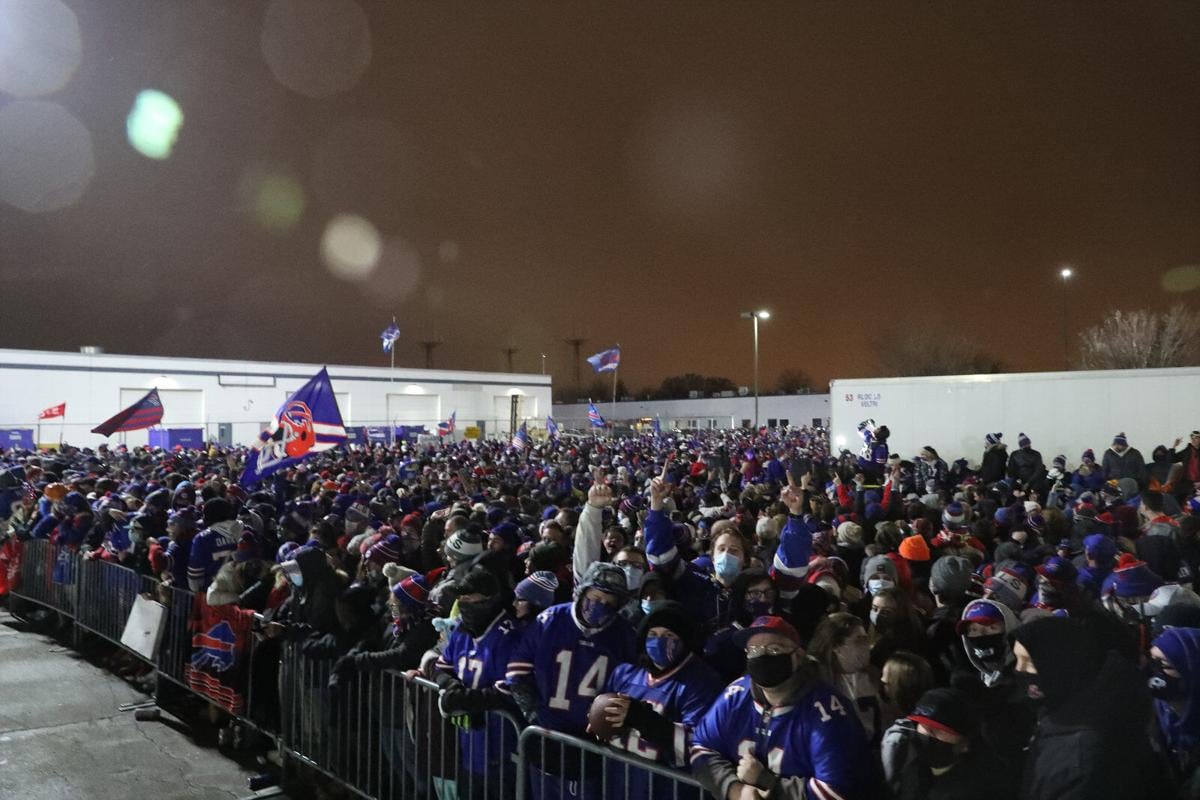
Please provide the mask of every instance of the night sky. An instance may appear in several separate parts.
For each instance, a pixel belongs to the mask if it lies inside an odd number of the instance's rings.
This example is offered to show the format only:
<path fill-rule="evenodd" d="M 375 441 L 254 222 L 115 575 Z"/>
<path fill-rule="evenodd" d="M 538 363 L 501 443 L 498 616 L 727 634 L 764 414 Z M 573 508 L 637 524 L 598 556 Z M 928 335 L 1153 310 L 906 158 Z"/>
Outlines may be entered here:
<path fill-rule="evenodd" d="M 606 2 L 602 3 L 408 2 L 336 0 L 76 0 L 82 62 L 63 88 L 41 96 L 73 113 L 91 135 L 95 173 L 75 205 L 39 214 L 0 204 L 0 346 L 60 350 L 96 343 L 111 352 L 387 365 L 377 336 L 395 314 L 402 330 L 396 363 L 422 367 L 421 338 L 441 339 L 437 367 L 503 370 L 505 345 L 517 347 L 516 369 L 537 372 L 542 351 L 558 383 L 574 375 L 564 337 L 585 337 L 585 355 L 620 341 L 623 379 L 634 389 L 689 370 L 749 382 L 751 333 L 739 310 L 770 308 L 761 338 L 764 387 L 784 368 L 801 368 L 819 380 L 872 374 L 877 337 L 937 320 L 978 338 L 1014 371 L 1061 368 L 1060 314 L 1076 329 L 1112 308 L 1199 306 L 1200 291 L 1167 291 L 1162 278 L 1173 267 L 1200 264 L 1200 3 L 1043 3 Z M 322 234 L 335 214 L 367 218 L 387 241 L 376 271 L 365 282 L 335 278 L 321 258 Z M 185 119 L 169 159 L 146 159 L 126 141 L 126 116 L 142 89 L 158 89 L 178 101 Z M 264 174 L 303 189 L 303 214 L 290 226 L 266 227 L 251 211 Z M 38 179 L 9 142 L 0 140 L 0 183 Z M 1076 269 L 1065 305 L 1057 270 L 1064 263 Z"/>

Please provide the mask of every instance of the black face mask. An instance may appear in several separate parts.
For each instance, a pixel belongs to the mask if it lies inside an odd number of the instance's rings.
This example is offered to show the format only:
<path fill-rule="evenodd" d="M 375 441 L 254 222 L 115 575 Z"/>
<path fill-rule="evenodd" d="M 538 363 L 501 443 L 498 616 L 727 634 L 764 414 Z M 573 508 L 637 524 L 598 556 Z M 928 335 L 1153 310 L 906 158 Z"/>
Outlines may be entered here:
<path fill-rule="evenodd" d="M 1038 685 L 1038 675 L 1025 672 L 1015 672 L 1014 677 L 1017 685 L 1021 691 L 1023 699 L 1027 702 L 1036 707 L 1040 707 L 1043 703 L 1045 698 L 1042 694 Z"/>
<path fill-rule="evenodd" d="M 925 764 L 932 769 L 943 769 L 953 766 L 959 759 L 959 754 L 954 750 L 955 745 L 919 733 L 916 739 L 917 747 Z"/>
<path fill-rule="evenodd" d="M 968 637 L 967 642 L 968 651 L 971 656 L 991 669 L 999 669 L 1004 663 L 1008 652 L 1005 633 Z"/>
<path fill-rule="evenodd" d="M 764 600 L 746 601 L 746 610 L 749 622 L 761 616 L 765 616 L 772 613 L 772 602 Z"/>
<path fill-rule="evenodd" d="M 460 625 L 465 632 L 472 636 L 476 636 L 484 632 L 488 626 L 495 618 L 497 614 L 496 604 L 492 599 L 473 603 L 459 603 Z"/>
<path fill-rule="evenodd" d="M 760 655 L 747 660 L 748 673 L 754 683 L 766 688 L 774 688 L 786 682 L 795 672 L 792 662 L 792 653 L 783 653 L 775 655 Z"/>
<path fill-rule="evenodd" d="M 1148 687 L 1152 695 L 1157 699 L 1168 701 L 1179 699 L 1183 696 L 1184 690 L 1180 678 L 1166 674 L 1158 662 L 1152 662 L 1150 668 L 1150 676 L 1148 680 Z"/>

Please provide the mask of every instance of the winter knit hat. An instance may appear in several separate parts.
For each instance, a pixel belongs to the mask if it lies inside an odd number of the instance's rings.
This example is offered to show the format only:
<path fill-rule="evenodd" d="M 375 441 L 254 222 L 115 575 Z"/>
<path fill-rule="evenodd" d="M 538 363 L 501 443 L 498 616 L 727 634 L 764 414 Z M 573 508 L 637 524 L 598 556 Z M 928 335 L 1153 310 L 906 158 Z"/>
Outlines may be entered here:
<path fill-rule="evenodd" d="M 401 529 L 411 529 L 419 534 L 422 527 L 422 518 L 420 514 L 416 512 L 412 512 L 403 517 L 400 524 Z"/>
<path fill-rule="evenodd" d="M 864 545 L 863 535 L 863 531 L 860 525 L 852 521 L 847 521 L 840 524 L 837 529 L 837 545 L 849 549 L 862 549 Z"/>
<path fill-rule="evenodd" d="M 942 516 L 943 525 L 948 529 L 952 531 L 960 530 L 966 524 L 966 517 L 964 508 L 960 503 L 952 502 L 945 509 Z"/>
<path fill-rule="evenodd" d="M 902 540 L 899 547 L 899 554 L 908 561 L 929 561 L 931 557 L 929 546 L 925 539 L 919 535 L 912 535 Z"/>
<path fill-rule="evenodd" d="M 1110 537 L 1104 534 L 1093 534 L 1084 538 L 1083 543 L 1086 556 L 1103 566 L 1111 566 L 1117 555 L 1117 547 L 1115 541 Z"/>
<path fill-rule="evenodd" d="M 429 601 L 429 591 L 426 579 L 420 573 L 405 578 L 392 588 L 392 593 L 403 606 L 414 611 L 419 610 Z"/>
<path fill-rule="evenodd" d="M 1015 612 L 1019 612 L 1024 608 L 1028 585 L 1015 570 L 1009 567 L 1005 567 L 993 573 L 984 584 L 985 592 L 990 592 L 993 598 L 1005 605 Z"/>
<path fill-rule="evenodd" d="M 1023 432 L 1018 435 L 1018 446 L 1021 448 L 1029 447 L 1031 444 L 1031 439 Z"/>
<path fill-rule="evenodd" d="M 473 558 L 483 552 L 483 540 L 478 532 L 470 529 L 461 529 L 453 534 L 447 539 L 444 547 L 448 559 L 453 560 L 456 564 Z"/>
<path fill-rule="evenodd" d="M 393 533 L 382 538 L 367 550 L 367 559 L 371 562 L 381 566 L 386 563 L 398 562 L 401 557 L 402 547 L 400 537 Z"/>
<path fill-rule="evenodd" d="M 354 503 L 346 509 L 345 516 L 346 521 L 361 524 L 369 523 L 370 513 L 368 507 L 360 503 Z"/>
<path fill-rule="evenodd" d="M 999 444 L 1002 438 L 1002 433 L 996 432 L 998 433 L 990 433 L 986 434 L 985 439 L 987 445 L 992 446 Z"/>
<path fill-rule="evenodd" d="M 525 600 L 538 609 L 544 609 L 554 604 L 555 594 L 559 586 L 559 582 L 556 576 L 548 571 L 536 571 L 518 583 L 514 592 L 517 599 Z"/>
<path fill-rule="evenodd" d="M 962 598 L 970 587 L 973 569 L 969 560 L 961 556 L 948 555 L 938 558 L 932 565 L 929 583 L 930 590 L 946 598 Z"/>
<path fill-rule="evenodd" d="M 287 541 L 282 544 L 278 549 L 275 558 L 276 564 L 281 564 L 286 561 L 291 560 L 295 552 L 300 546 L 297 542 Z"/>
<path fill-rule="evenodd" d="M 1120 432 L 1114 436 L 1112 443 L 1114 445 L 1121 445 L 1123 446 L 1128 445 L 1127 437 L 1124 432 Z"/>
<path fill-rule="evenodd" d="M 491 529 L 491 534 L 500 538 L 511 550 L 516 550 L 520 543 L 520 531 L 519 526 L 512 522 L 502 522 Z"/>
<path fill-rule="evenodd" d="M 1095 455 L 1094 450 L 1089 448 L 1085 450 L 1082 454 L 1081 459 L 1083 462 L 1094 463 L 1095 461 Z"/>
<path fill-rule="evenodd" d="M 1067 460 L 1065 455 L 1060 454 L 1055 457 L 1052 462 L 1052 466 L 1063 472 L 1066 472 Z"/>
<path fill-rule="evenodd" d="M 1070 561 L 1057 556 L 1052 556 L 1036 567 L 1037 574 L 1055 583 L 1070 585 L 1075 583 L 1078 573 L 1077 569 Z"/>
<path fill-rule="evenodd" d="M 1114 579 L 1113 590 L 1117 596 L 1124 599 L 1139 597 L 1149 597 L 1163 582 L 1159 576 L 1152 572 L 1145 562 L 1138 559 L 1131 554 L 1126 553 L 1121 556 L 1117 566 L 1112 572 Z"/>

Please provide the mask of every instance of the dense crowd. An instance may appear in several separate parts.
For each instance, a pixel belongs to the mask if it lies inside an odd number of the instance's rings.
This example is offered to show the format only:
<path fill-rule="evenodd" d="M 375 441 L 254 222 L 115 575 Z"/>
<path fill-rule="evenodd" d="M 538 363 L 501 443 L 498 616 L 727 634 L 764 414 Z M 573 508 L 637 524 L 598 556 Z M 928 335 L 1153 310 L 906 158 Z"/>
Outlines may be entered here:
<path fill-rule="evenodd" d="M 1119 433 L 1099 460 L 1088 449 L 1073 469 L 1066 456 L 1044 459 L 1023 433 L 1010 453 L 1000 433 L 988 433 L 981 459 L 946 461 L 930 446 L 913 455 L 889 452 L 887 427 L 866 420 L 861 452 L 832 453 L 822 429 L 744 430 L 547 441 L 526 449 L 488 441 L 328 450 L 251 488 L 237 485 L 246 451 L 76 450 L 0 455 L 0 572 L 15 579 L 23 540 L 44 539 L 199 593 L 207 612 L 240 622 L 265 642 L 288 642 L 329 665 L 329 692 L 350 676 L 386 669 L 413 671 L 437 681 L 441 714 L 459 720 L 466 772 L 512 769 L 493 709 L 691 772 L 720 800 L 763 798 L 1028 798 L 1032 800 L 1200 797 L 1200 599 L 1191 587 L 1200 565 L 1200 437 L 1155 448 L 1149 462 Z M 598 777 L 585 758 L 543 751 L 530 770 L 570 780 L 583 796 L 600 797 Z M 653 796 L 654 781 L 630 782 L 629 797 Z"/>

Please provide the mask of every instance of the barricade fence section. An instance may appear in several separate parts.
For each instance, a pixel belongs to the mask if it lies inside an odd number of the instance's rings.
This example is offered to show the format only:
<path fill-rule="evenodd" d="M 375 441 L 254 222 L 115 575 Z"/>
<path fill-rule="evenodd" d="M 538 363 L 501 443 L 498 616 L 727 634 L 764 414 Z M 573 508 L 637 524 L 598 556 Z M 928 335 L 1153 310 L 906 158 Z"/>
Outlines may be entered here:
<path fill-rule="evenodd" d="M 518 763 L 525 773 L 517 783 L 517 800 L 562 800 L 566 798 L 585 800 L 699 800 L 709 798 L 702 785 L 688 774 L 657 762 L 593 741 L 589 741 L 537 726 L 527 726 L 521 733 L 518 748 Z M 639 746 L 636 734 L 630 734 L 629 743 Z M 670 754 L 681 760 L 685 753 Z"/>
<path fill-rule="evenodd" d="M 77 627 L 118 646 L 137 597 L 149 597 L 163 605 L 162 630 L 153 659 L 124 648 L 153 664 L 161 692 L 165 680 L 214 704 L 271 739 L 284 755 L 317 771 L 361 797 L 382 800 L 557 800 L 570 797 L 586 800 L 699 800 L 705 796 L 699 784 L 685 773 L 625 751 L 523 723 L 508 709 L 464 712 L 443 708 L 436 683 L 390 669 L 334 670 L 337 652 L 323 652 L 315 640 L 257 639 L 251 635 L 251 613 L 232 607 L 209 607 L 191 591 L 168 586 L 125 566 L 87 557 L 42 539 L 23 543 L 19 578 L 11 594 L 19 600 L 54 610 L 73 620 Z"/>

